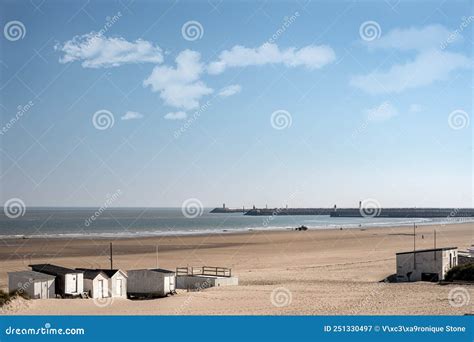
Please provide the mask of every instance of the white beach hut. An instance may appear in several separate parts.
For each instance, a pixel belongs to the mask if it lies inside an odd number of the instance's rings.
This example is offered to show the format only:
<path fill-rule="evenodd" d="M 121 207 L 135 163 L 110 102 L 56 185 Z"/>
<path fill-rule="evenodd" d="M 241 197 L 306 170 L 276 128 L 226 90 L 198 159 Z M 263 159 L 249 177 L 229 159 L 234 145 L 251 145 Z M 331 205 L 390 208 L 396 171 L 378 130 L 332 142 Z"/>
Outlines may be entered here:
<path fill-rule="evenodd" d="M 126 272 L 120 269 L 93 269 L 77 268 L 78 270 L 85 271 L 100 271 L 106 274 L 108 278 L 108 290 L 109 296 L 117 298 L 119 297 L 126 298 L 127 294 L 127 280 L 128 276 L 127 276 Z"/>
<path fill-rule="evenodd" d="M 162 269 L 142 269 L 140 270 L 131 270 L 127 271 L 128 278 L 127 285 L 127 293 L 128 297 L 163 297 L 175 293 L 176 287 L 176 275 L 174 271 Z"/>
<path fill-rule="evenodd" d="M 103 272 L 99 270 L 82 270 L 84 275 L 84 290 L 88 293 L 91 298 L 103 298 L 110 297 L 109 286 L 109 277 Z"/>
<path fill-rule="evenodd" d="M 78 296 L 82 295 L 83 291 L 83 272 L 55 265 L 49 264 L 35 264 L 30 266 L 33 271 L 54 276 L 55 278 L 55 294 L 64 297 L 71 297 Z"/>
<path fill-rule="evenodd" d="M 8 272 L 8 276 L 9 292 L 17 291 L 21 293 L 27 294 L 30 298 L 35 299 L 40 299 L 55 298 L 55 277 L 50 275 L 37 272 L 33 271 L 20 271 L 18 272 Z"/>

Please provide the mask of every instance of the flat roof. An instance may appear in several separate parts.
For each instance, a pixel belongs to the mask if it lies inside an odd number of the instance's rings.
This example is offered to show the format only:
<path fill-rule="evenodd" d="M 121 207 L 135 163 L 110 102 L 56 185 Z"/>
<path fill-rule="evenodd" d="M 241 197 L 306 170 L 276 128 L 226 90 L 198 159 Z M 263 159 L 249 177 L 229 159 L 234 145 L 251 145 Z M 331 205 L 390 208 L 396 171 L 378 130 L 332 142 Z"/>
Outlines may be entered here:
<path fill-rule="evenodd" d="M 48 280 L 55 279 L 55 276 L 50 275 L 43 273 L 32 271 L 27 270 L 25 271 L 20 271 L 12 272 L 8 272 L 8 275 L 17 275 L 30 278 L 34 280 Z"/>
<path fill-rule="evenodd" d="M 33 264 L 28 266 L 33 269 L 33 270 L 38 272 L 57 275 L 62 275 L 74 273 L 83 273 L 83 271 L 66 268 L 64 267 L 51 264 Z"/>
<path fill-rule="evenodd" d="M 413 251 L 403 252 L 396 253 L 396 255 L 405 254 L 422 253 L 426 252 L 441 251 L 457 249 L 457 247 L 444 247 L 440 248 L 426 249 Z"/>

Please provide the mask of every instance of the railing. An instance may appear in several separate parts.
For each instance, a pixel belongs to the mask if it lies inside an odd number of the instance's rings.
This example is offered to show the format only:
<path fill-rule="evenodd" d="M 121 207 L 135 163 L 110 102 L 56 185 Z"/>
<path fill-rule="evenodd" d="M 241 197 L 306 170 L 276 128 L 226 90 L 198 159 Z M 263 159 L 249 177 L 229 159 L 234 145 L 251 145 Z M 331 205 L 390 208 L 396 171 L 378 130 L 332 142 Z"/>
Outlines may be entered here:
<path fill-rule="evenodd" d="M 176 267 L 176 276 L 190 275 L 192 276 L 197 275 L 207 276 L 232 277 L 232 271 L 230 268 L 220 267 L 206 266 L 198 267 L 193 266 L 189 267 Z"/>

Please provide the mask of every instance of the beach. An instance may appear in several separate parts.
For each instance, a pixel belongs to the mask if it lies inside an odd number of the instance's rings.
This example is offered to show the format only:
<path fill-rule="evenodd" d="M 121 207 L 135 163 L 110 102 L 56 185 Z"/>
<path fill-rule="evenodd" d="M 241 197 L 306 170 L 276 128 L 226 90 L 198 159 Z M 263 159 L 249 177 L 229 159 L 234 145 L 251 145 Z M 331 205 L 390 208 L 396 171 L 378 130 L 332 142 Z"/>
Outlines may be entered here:
<path fill-rule="evenodd" d="M 109 268 L 109 243 L 113 242 L 114 267 L 126 270 L 159 267 L 173 270 L 180 266 L 219 266 L 232 268 L 232 273 L 239 278 L 239 286 L 212 288 L 197 292 L 178 291 L 177 295 L 151 300 L 114 299 L 105 305 L 98 305 L 91 299 L 75 299 L 17 300 L 1 310 L 2 314 L 83 315 L 316 315 L 461 315 L 473 312 L 474 285 L 464 285 L 471 297 L 471 304 L 459 307 L 449 305 L 448 292 L 459 285 L 442 285 L 427 282 L 407 283 L 387 283 L 381 281 L 396 272 L 395 253 L 413 250 L 413 227 L 396 227 L 339 229 L 310 229 L 306 231 L 251 231 L 244 233 L 227 233 L 202 235 L 112 239 L 85 238 L 65 239 L 55 238 L 2 239 L 0 251 L 0 288 L 7 290 L 7 271 L 27 270 L 30 263 L 51 263 L 68 267 Z M 434 244 L 433 233 L 436 228 L 438 248 L 456 246 L 462 251 L 473 243 L 474 223 L 418 226 L 416 233 L 416 249 L 432 248 Z"/>

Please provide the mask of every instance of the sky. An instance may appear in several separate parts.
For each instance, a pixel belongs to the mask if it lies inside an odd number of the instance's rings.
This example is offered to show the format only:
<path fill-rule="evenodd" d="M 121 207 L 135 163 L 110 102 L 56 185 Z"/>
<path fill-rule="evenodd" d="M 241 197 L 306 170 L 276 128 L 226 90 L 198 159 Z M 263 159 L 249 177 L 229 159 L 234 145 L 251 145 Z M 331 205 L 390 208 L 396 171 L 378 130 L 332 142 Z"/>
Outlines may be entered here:
<path fill-rule="evenodd" d="M 0 162 L 0 202 L 19 199 L 27 206 L 98 206 L 111 202 L 111 206 L 177 207 L 194 198 L 207 207 L 278 206 L 302 207 L 357 206 L 360 200 L 374 200 L 383 207 L 472 207 L 472 107 L 473 95 L 472 62 L 474 11 L 471 1 L 368 1 L 360 2 L 344 1 L 159 1 L 0 1 L 0 17 L 3 34 L 0 38 Z"/>

